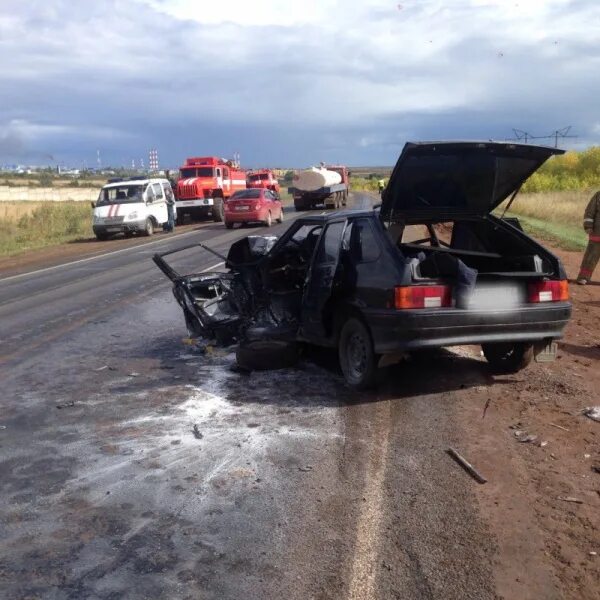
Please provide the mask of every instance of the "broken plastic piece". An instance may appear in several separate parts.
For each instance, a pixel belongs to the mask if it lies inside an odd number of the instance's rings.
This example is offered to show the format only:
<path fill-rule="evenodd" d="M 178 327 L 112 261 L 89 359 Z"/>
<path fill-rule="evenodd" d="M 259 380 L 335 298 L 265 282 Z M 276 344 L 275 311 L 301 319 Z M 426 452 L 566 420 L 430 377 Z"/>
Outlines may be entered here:
<path fill-rule="evenodd" d="M 586 407 L 582 412 L 584 415 L 591 419 L 595 421 L 600 422 L 600 406 L 596 406 L 592 407 Z"/>

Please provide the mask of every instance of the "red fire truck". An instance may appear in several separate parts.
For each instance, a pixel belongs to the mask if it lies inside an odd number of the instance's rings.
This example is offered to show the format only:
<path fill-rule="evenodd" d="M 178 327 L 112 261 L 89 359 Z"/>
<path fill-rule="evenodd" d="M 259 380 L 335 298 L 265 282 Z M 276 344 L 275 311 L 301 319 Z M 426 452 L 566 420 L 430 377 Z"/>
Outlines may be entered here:
<path fill-rule="evenodd" d="M 183 222 L 185 215 L 189 214 L 192 218 L 212 216 L 215 221 L 223 221 L 223 200 L 228 198 L 235 192 L 242 189 L 246 189 L 246 172 L 242 170 L 236 162 L 214 157 L 192 157 L 186 159 L 185 163 L 180 169 L 180 178 L 177 183 L 176 196 L 177 218 L 179 222 Z"/>
<path fill-rule="evenodd" d="M 279 195 L 280 189 L 279 183 L 272 170 L 264 169 L 262 170 L 254 170 L 248 173 L 247 178 L 247 188 L 260 188 L 269 189 Z"/>

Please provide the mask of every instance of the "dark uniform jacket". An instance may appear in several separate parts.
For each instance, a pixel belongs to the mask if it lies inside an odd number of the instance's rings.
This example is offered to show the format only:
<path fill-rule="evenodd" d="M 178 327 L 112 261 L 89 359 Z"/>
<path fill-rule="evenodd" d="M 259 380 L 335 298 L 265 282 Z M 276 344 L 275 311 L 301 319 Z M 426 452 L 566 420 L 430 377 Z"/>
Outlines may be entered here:
<path fill-rule="evenodd" d="M 589 234 L 592 241 L 600 242 L 600 192 L 596 192 L 592 197 L 585 211 L 583 224 L 585 231 Z"/>

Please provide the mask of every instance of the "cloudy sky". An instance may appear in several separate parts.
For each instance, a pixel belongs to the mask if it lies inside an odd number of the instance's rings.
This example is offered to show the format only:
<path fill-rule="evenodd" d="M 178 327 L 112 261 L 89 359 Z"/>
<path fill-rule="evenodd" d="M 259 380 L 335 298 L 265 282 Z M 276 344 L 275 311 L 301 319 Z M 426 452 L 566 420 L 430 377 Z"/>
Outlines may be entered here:
<path fill-rule="evenodd" d="M 583 147 L 600 142 L 600 2 L 596 0 L 387 0 L 231 0 L 224 2 L 197 0 L 0 0 L 0 162 L 95 164 L 98 149 L 104 164 L 132 164 L 157 147 L 162 165 L 177 166 L 186 155 L 240 155 L 244 165 L 302 166 L 323 160 L 358 165 L 393 164 L 405 140 L 509 138 L 514 127 L 540 136 L 571 124 L 578 138 L 564 140 L 563 147 Z"/>

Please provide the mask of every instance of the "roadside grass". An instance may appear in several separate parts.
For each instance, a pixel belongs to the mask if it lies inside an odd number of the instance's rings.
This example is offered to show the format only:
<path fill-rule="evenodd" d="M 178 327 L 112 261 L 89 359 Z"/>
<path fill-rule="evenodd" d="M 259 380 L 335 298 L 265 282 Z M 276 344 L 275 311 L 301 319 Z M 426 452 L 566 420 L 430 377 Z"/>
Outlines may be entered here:
<path fill-rule="evenodd" d="M 519 194 L 511 206 L 507 215 L 518 217 L 526 231 L 536 237 L 552 242 L 561 247 L 568 250 L 580 250 L 585 248 L 587 244 L 587 238 L 582 226 L 583 212 L 593 192 L 588 190 L 575 190 L 573 191 L 558 191 L 527 193 Z M 503 203 L 497 210 L 496 214 L 502 214 L 507 203 Z"/>
<path fill-rule="evenodd" d="M 351 176 L 350 179 L 350 191 L 367 191 L 374 192 L 378 193 L 378 183 L 377 179 Z"/>
<path fill-rule="evenodd" d="M 5 256 L 32 249 L 37 249 L 79 239 L 92 237 L 91 214 L 89 204 L 85 202 L 62 202 L 58 203 L 40 202 L 1 202 L 0 207 L 0 255 Z"/>

